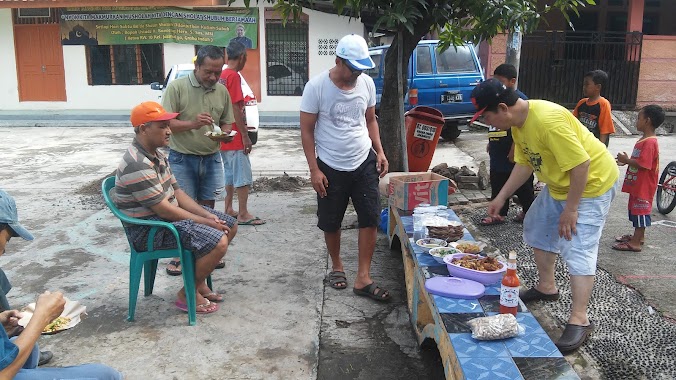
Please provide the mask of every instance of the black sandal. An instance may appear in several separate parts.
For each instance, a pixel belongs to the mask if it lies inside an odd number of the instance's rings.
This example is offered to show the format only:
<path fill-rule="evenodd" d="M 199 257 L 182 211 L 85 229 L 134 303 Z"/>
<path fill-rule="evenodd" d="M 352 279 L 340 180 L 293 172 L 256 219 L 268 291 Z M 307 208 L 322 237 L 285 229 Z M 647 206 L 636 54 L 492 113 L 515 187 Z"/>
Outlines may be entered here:
<path fill-rule="evenodd" d="M 380 302 L 388 302 L 391 296 L 388 290 L 381 288 L 374 283 L 372 283 L 360 289 L 352 288 L 354 293 L 360 296 L 368 297 Z"/>
<path fill-rule="evenodd" d="M 325 283 L 329 283 L 332 288 L 340 290 L 347 288 L 347 280 L 344 271 L 331 271 L 325 279 Z"/>
<path fill-rule="evenodd" d="M 167 274 L 171 276 L 178 276 L 182 274 L 182 270 L 180 269 L 170 269 L 168 266 L 166 269 Z M 171 260 L 168 265 L 172 265 L 177 268 L 179 268 L 181 264 L 179 260 Z"/>

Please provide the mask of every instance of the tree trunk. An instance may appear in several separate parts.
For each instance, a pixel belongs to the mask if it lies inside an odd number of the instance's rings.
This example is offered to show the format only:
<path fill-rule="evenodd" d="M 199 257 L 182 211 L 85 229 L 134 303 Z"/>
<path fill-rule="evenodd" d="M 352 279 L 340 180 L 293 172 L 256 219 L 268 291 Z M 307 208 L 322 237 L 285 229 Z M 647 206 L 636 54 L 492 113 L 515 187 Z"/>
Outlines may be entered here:
<path fill-rule="evenodd" d="M 404 151 L 405 141 L 403 141 L 401 131 L 404 127 L 399 118 L 399 110 L 403 105 L 404 98 L 397 95 L 397 51 L 399 39 L 395 38 L 385 57 L 385 64 L 383 92 L 380 104 L 379 119 L 379 125 L 382 145 L 389 163 L 389 171 L 404 171 Z M 408 86 L 407 78 L 409 58 L 420 40 L 430 29 L 434 22 L 432 17 L 428 16 L 417 23 L 413 35 L 405 31 L 403 37 L 404 43 L 402 49 L 404 59 L 401 61 L 405 93 Z"/>
<path fill-rule="evenodd" d="M 522 40 L 522 34 L 518 26 L 512 29 L 508 34 L 507 40 L 506 57 L 506 63 L 511 64 L 516 68 L 517 74 L 517 83 L 515 84 L 515 88 L 519 87 L 518 86 L 518 76 L 520 64 L 520 60 Z"/>

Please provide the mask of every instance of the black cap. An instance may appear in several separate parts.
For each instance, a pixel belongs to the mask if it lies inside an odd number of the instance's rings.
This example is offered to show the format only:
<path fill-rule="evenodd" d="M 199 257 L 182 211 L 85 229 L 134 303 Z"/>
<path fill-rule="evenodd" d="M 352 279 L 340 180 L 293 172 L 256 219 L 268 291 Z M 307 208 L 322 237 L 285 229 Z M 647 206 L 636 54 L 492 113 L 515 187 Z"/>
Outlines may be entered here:
<path fill-rule="evenodd" d="M 471 100 L 477 111 L 471 120 L 470 124 L 479 118 L 488 106 L 496 106 L 501 103 L 502 97 L 507 91 L 507 87 L 498 80 L 494 78 L 490 78 L 478 84 L 473 90 L 471 94 Z"/>

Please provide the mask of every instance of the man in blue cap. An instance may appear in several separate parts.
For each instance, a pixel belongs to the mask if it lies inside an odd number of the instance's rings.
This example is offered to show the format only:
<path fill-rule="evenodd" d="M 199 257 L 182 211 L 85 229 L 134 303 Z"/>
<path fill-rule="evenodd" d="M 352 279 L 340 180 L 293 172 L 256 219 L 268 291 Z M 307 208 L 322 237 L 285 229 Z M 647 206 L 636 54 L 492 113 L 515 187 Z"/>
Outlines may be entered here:
<path fill-rule="evenodd" d="M 0 379 L 28 380 L 55 379 L 86 379 L 109 380 L 122 380 L 122 375 L 114 369 L 101 364 L 90 364 L 58 368 L 37 368 L 40 355 L 39 347 L 36 343 L 46 326 L 62 314 L 66 302 L 62 293 L 46 291 L 37 298 L 35 312 L 21 334 L 11 339 L 7 335 L 6 330 L 15 328 L 23 315 L 17 310 L 6 310 L 0 313 L 0 323 L 3 327 L 0 331 Z M 0 255 L 4 254 L 6 245 L 12 237 L 21 237 L 26 240 L 33 240 L 33 235 L 24 228 L 19 222 L 15 201 L 6 191 L 0 190 Z"/>
<path fill-rule="evenodd" d="M 376 285 L 370 277 L 370 265 L 375 246 L 380 209 L 378 186 L 379 178 L 388 172 L 388 164 L 381 143 L 375 112 L 376 99 L 374 81 L 362 71 L 375 67 L 363 37 L 351 33 L 339 41 L 336 50 L 335 66 L 313 78 L 305 85 L 300 108 L 301 140 L 310 171 L 312 184 L 318 195 L 318 226 L 324 233 L 327 249 L 332 261 L 332 269 L 326 280 L 334 289 L 346 289 L 347 282 L 340 254 L 341 223 L 350 198 L 358 217 L 359 228 L 358 247 L 358 273 L 353 285 L 354 294 L 382 302 L 391 299 L 387 290 Z"/>

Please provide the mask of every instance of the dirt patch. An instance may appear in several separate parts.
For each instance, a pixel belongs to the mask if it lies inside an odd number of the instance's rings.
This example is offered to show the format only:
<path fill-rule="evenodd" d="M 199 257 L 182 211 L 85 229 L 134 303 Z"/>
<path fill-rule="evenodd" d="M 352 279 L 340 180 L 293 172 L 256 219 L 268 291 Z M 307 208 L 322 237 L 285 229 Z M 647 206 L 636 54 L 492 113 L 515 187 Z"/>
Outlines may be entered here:
<path fill-rule="evenodd" d="M 253 186 L 253 190 L 257 192 L 271 192 L 276 191 L 293 192 L 301 190 L 303 188 L 311 186 L 311 181 L 305 178 L 296 176 L 292 177 L 285 173 L 283 176 L 270 178 L 266 177 L 262 177 L 254 181 Z"/>
<path fill-rule="evenodd" d="M 94 180 L 83 186 L 75 190 L 75 194 L 79 196 L 80 200 L 80 204 L 86 208 L 84 209 L 92 209 L 97 210 L 105 208 L 105 203 L 101 194 L 101 185 L 104 180 L 109 177 L 115 175 L 115 171 L 101 178 Z"/>

